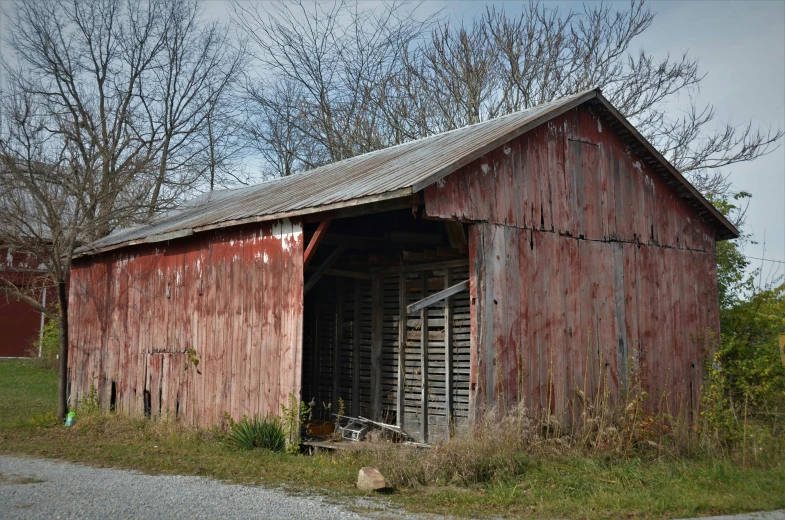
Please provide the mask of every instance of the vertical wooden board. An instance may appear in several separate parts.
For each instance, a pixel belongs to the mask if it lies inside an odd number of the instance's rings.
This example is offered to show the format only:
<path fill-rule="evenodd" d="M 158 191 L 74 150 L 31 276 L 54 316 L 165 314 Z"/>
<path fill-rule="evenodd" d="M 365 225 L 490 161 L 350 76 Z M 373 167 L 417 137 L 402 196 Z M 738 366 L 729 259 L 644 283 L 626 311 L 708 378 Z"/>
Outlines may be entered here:
<path fill-rule="evenodd" d="M 211 422 L 219 420 L 224 414 L 229 412 L 226 400 L 227 375 L 230 371 L 229 358 L 227 350 L 228 335 L 227 330 L 227 315 L 230 298 L 229 278 L 226 274 L 227 267 L 226 263 L 227 245 L 225 233 L 220 233 L 213 245 L 213 260 L 212 267 L 214 272 L 215 294 L 215 307 L 214 340 L 215 349 L 213 363 L 214 375 L 209 395 L 213 398 L 213 406 Z"/>
<path fill-rule="evenodd" d="M 566 362 L 563 341 L 563 328 L 564 324 L 563 307 L 563 298 L 561 285 L 559 235 L 552 233 L 544 233 L 545 240 L 550 260 L 548 279 L 548 285 L 546 289 L 547 306 L 546 310 L 547 346 L 547 354 L 548 362 L 546 380 L 548 399 L 551 411 L 560 414 L 565 410 L 565 380 Z"/>
<path fill-rule="evenodd" d="M 603 187 L 602 170 L 600 166 L 600 156 L 599 145 L 581 143 L 581 176 L 583 188 L 583 226 L 584 236 L 589 239 L 596 240 L 603 240 L 603 224 L 602 191 Z"/>
<path fill-rule="evenodd" d="M 511 200 L 510 217 L 513 219 L 511 225 L 521 228 L 526 226 L 525 209 L 529 202 L 526 186 L 527 181 L 524 170 L 525 146 L 525 140 L 520 138 L 507 143 L 511 150 L 509 156 L 510 166 Z"/>
<path fill-rule="evenodd" d="M 383 366 L 382 352 L 384 343 L 384 302 L 383 281 L 382 276 L 377 274 L 373 276 L 371 283 L 372 289 L 371 306 L 372 304 L 371 347 L 371 402 L 373 413 L 372 418 L 377 421 L 382 420 Z"/>
<path fill-rule="evenodd" d="M 651 278 L 651 270 L 649 264 L 648 246 L 637 247 L 636 253 L 637 275 L 639 287 L 638 295 L 639 315 L 639 333 L 640 351 L 639 355 L 640 365 L 640 375 L 642 382 L 643 390 L 649 394 L 653 399 L 655 388 L 652 360 L 653 331 L 652 324 L 652 315 L 658 311 L 657 307 L 652 307 L 652 297 L 656 301 L 656 291 Z"/>
<path fill-rule="evenodd" d="M 594 320 L 595 314 L 593 293 L 594 289 L 591 255 L 587 250 L 587 241 L 578 241 L 579 259 L 580 299 L 579 312 L 580 332 L 578 336 L 580 340 L 582 361 L 581 365 L 583 370 L 581 377 L 583 384 L 582 390 L 586 399 L 590 399 L 595 394 L 596 368 L 597 361 L 596 354 L 596 341 L 597 333 Z"/>
<path fill-rule="evenodd" d="M 295 349 L 291 342 L 294 338 L 290 336 L 292 332 L 290 325 L 294 303 L 296 299 L 291 293 L 291 282 L 289 274 L 291 267 L 291 254 L 289 250 L 290 238 L 293 233 L 292 222 L 286 218 L 274 224 L 273 228 L 278 236 L 278 242 L 275 246 L 280 249 L 278 253 L 280 259 L 278 272 L 278 286 L 276 308 L 276 318 L 277 324 L 276 337 L 279 343 L 276 352 L 278 359 L 277 365 L 278 391 L 276 408 L 279 408 L 282 404 L 288 406 L 288 395 L 293 392 L 294 380 L 293 374 Z M 295 399 L 300 397 L 295 395 Z"/>
<path fill-rule="evenodd" d="M 531 403 L 534 408 L 541 409 L 546 406 L 546 401 L 542 398 L 547 395 L 545 380 L 547 376 L 547 340 L 545 333 L 547 314 L 547 266 L 548 258 L 546 245 L 541 232 L 532 231 L 530 245 L 532 249 L 533 269 L 530 274 L 530 282 L 534 290 L 530 294 L 530 307 L 534 309 L 531 332 L 531 359 L 529 364 L 531 368 Z"/>
<path fill-rule="evenodd" d="M 274 272 L 272 266 L 274 261 L 272 229 L 271 224 L 265 224 L 260 232 L 261 270 L 258 279 L 262 305 L 260 311 L 260 325 L 259 329 L 260 339 L 260 376 L 259 409 L 261 414 L 268 414 L 274 407 L 272 398 L 274 381 L 273 372 L 278 368 L 274 366 L 273 350 L 277 347 L 273 329 L 274 314 L 273 309 L 276 304 L 276 296 L 273 289 L 275 285 Z M 277 399 L 277 388 L 274 393 Z"/>
<path fill-rule="evenodd" d="M 256 322 L 255 318 L 257 308 L 256 303 L 258 286 L 255 256 L 258 252 L 258 228 L 254 227 L 246 231 L 245 241 L 243 251 L 243 268 L 246 281 L 243 289 L 244 295 L 244 309 L 243 330 L 244 342 L 246 346 L 246 356 L 244 366 L 244 387 L 242 412 L 251 415 L 259 415 L 254 392 L 255 386 L 254 376 L 256 367 L 254 363 L 256 356 L 256 339 L 258 335 L 255 330 Z"/>
<path fill-rule="evenodd" d="M 552 181 L 552 175 L 543 175 L 543 172 L 551 172 L 551 165 L 553 161 L 551 142 L 550 129 L 553 125 L 549 124 L 538 128 L 536 133 L 537 137 L 537 162 L 538 192 L 537 197 L 539 201 L 539 215 L 535 215 L 536 221 L 534 224 L 534 229 L 547 230 L 553 230 L 552 207 L 553 194 Z"/>
<path fill-rule="evenodd" d="M 250 288 L 250 305 L 251 319 L 250 323 L 251 361 L 249 388 L 249 406 L 253 409 L 255 414 L 260 415 L 264 414 L 263 405 L 264 384 L 263 386 L 265 364 L 264 351 L 263 323 L 265 306 L 264 273 L 265 266 L 263 253 L 264 249 L 264 224 L 254 229 L 253 242 L 249 263 L 250 277 L 253 283 Z"/>
<path fill-rule="evenodd" d="M 360 410 L 360 358 L 361 336 L 361 291 L 359 279 L 354 279 L 352 284 L 354 292 L 353 310 L 352 331 L 352 360 L 351 364 L 352 378 L 352 416 L 357 416 L 361 415 Z"/>
<path fill-rule="evenodd" d="M 614 376 L 619 390 L 623 392 L 628 388 L 629 376 L 628 366 L 629 352 L 629 342 L 627 332 L 626 303 L 627 299 L 625 291 L 626 287 L 625 280 L 625 262 L 624 245 L 620 243 L 611 243 L 612 253 L 612 277 L 613 299 L 613 313 L 615 337 L 614 347 L 615 351 L 615 372 Z"/>
<path fill-rule="evenodd" d="M 470 284 L 469 288 L 470 298 L 470 327 L 471 331 L 469 401 L 469 420 L 475 420 L 479 414 L 478 406 L 481 386 L 479 381 L 481 368 L 480 363 L 481 322 L 480 315 L 482 311 L 481 298 L 484 273 L 483 256 L 482 252 L 484 243 L 482 226 L 478 224 L 469 226 L 469 254 Z"/>
<path fill-rule="evenodd" d="M 522 164 L 526 181 L 527 200 L 524 209 L 526 223 L 530 229 L 540 229 L 541 225 L 542 206 L 543 202 L 540 197 L 541 193 L 540 185 L 543 181 L 540 175 L 540 155 L 539 138 L 540 134 L 535 131 L 527 134 L 523 140 L 525 146 Z"/>
<path fill-rule="evenodd" d="M 422 442 L 428 442 L 428 427 L 429 379 L 429 358 L 428 354 L 429 342 L 429 329 L 428 325 L 429 313 L 428 306 L 420 310 L 420 375 L 421 385 L 419 418 L 421 426 L 421 432 Z M 428 294 L 428 284 L 427 271 L 421 274 L 421 290 L 420 297 L 425 298 Z"/>
<path fill-rule="evenodd" d="M 484 261 L 486 271 L 484 292 L 482 295 L 484 312 L 482 316 L 484 323 L 484 335 L 482 339 L 482 345 L 485 368 L 485 384 L 486 400 L 485 404 L 489 409 L 494 407 L 497 403 L 497 399 L 501 397 L 498 385 L 501 381 L 497 372 L 497 359 L 500 353 L 505 349 L 503 333 L 504 327 L 503 313 L 499 307 L 499 300 L 503 291 L 504 275 L 503 261 L 505 257 L 504 244 L 504 230 L 498 226 L 486 224 L 483 229 L 487 234 L 483 253 L 486 257 Z"/>
<path fill-rule="evenodd" d="M 532 257 L 531 240 L 531 231 L 522 230 L 519 234 L 517 245 L 517 271 L 510 271 L 510 276 L 517 276 L 520 281 L 517 291 L 519 313 L 516 325 L 513 329 L 517 333 L 519 340 L 515 361 L 518 378 L 517 400 L 524 406 L 530 409 L 532 405 L 531 398 L 531 371 L 532 361 L 531 350 L 532 346 L 531 333 L 532 309 L 530 305 L 533 281 L 529 274 L 535 261 Z"/>
<path fill-rule="evenodd" d="M 271 378 L 272 382 L 271 389 L 271 399 L 269 413 L 278 413 L 281 404 L 287 404 L 286 399 L 287 392 L 282 388 L 282 384 L 285 380 L 281 373 L 282 367 L 285 362 L 284 357 L 290 353 L 290 346 L 281 342 L 285 326 L 284 321 L 287 312 L 281 307 L 289 302 L 288 288 L 289 286 L 285 271 L 286 260 L 282 242 L 285 235 L 291 231 L 290 222 L 286 220 L 273 223 L 269 251 L 272 255 L 270 267 L 271 273 L 271 282 L 266 288 L 273 301 L 272 334 L 275 343 L 271 350 Z"/>
<path fill-rule="evenodd" d="M 335 277 L 335 305 L 333 310 L 334 314 L 334 324 L 332 344 L 332 357 L 331 370 L 332 382 L 331 397 L 333 410 L 339 410 L 340 384 L 340 378 L 342 377 L 340 353 L 340 346 L 343 335 L 344 311 L 343 278 Z"/>
<path fill-rule="evenodd" d="M 520 380 L 519 367 L 517 362 L 521 343 L 519 325 L 521 307 L 520 302 L 521 286 L 523 282 L 519 276 L 519 266 L 518 245 L 521 231 L 515 228 L 505 227 L 500 230 L 503 241 L 501 245 L 502 260 L 500 264 L 501 273 L 497 279 L 498 286 L 505 288 L 498 293 L 498 303 L 495 307 L 500 319 L 502 329 L 497 333 L 501 338 L 498 357 L 496 361 L 498 367 L 497 372 L 501 380 L 498 386 L 502 394 L 502 399 L 499 403 L 505 406 L 512 405 L 518 402 L 518 384 Z"/>
<path fill-rule="evenodd" d="M 229 358 L 229 364 L 230 368 L 227 387 L 229 409 L 232 416 L 238 419 L 242 417 L 240 402 L 242 387 L 241 367 L 244 361 L 245 349 L 244 339 L 240 329 L 242 324 L 244 309 L 243 301 L 245 276 L 242 267 L 242 262 L 244 243 L 244 237 L 241 230 L 233 230 L 230 242 L 228 255 L 226 259 L 226 267 L 230 280 L 228 287 L 230 287 L 227 320 L 227 329 L 230 337 L 226 347 Z"/>
<path fill-rule="evenodd" d="M 204 315 L 203 325 L 204 329 L 202 336 L 204 343 L 200 366 L 202 366 L 198 396 L 199 408 L 194 410 L 198 424 L 200 419 L 206 424 L 214 423 L 213 415 L 214 411 L 214 403 L 213 382 L 215 378 L 214 371 L 218 369 L 215 361 L 217 357 L 216 334 L 215 328 L 216 324 L 216 290 L 215 269 L 213 264 L 215 256 L 215 250 L 214 239 L 207 243 L 206 251 L 202 259 L 203 266 L 202 270 L 204 281 L 202 301 L 202 311 Z"/>
<path fill-rule="evenodd" d="M 580 308 L 580 262 L 578 241 L 567 237 L 560 237 L 560 261 L 562 280 L 563 307 L 564 351 L 567 358 L 565 372 L 566 383 L 565 387 L 568 403 L 578 403 L 576 392 L 576 388 L 582 388 L 582 378 L 584 357 L 580 341 L 579 324 Z M 573 419 L 578 417 L 573 406 Z"/>
<path fill-rule="evenodd" d="M 289 372 L 293 378 L 290 384 L 294 395 L 301 398 L 303 356 L 303 333 L 304 299 L 303 291 L 304 281 L 304 274 L 303 257 L 304 245 L 303 228 L 301 222 L 292 222 L 292 234 L 289 238 L 289 248 L 291 263 L 289 274 L 290 278 L 290 288 L 289 293 L 293 300 L 291 310 L 292 314 L 290 320 L 290 341 L 292 345 L 294 365 Z"/>

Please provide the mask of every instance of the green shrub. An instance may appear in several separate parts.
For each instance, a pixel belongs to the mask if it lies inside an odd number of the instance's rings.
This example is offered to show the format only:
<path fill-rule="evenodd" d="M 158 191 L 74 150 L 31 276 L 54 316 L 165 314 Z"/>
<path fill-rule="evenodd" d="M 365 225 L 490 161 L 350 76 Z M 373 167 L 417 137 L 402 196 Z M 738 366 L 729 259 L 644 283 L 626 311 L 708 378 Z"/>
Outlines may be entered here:
<path fill-rule="evenodd" d="M 227 441 L 229 445 L 235 448 L 244 450 L 265 449 L 275 452 L 282 452 L 286 447 L 286 437 L 279 417 L 269 417 L 261 418 L 257 416 L 250 418 L 244 415 L 242 420 L 236 423 L 230 425 L 230 430 L 227 437 Z"/>
<path fill-rule="evenodd" d="M 43 368 L 50 369 L 56 372 L 58 369 L 59 341 L 60 337 L 58 320 L 54 319 L 47 319 L 45 323 L 41 337 L 36 339 L 31 346 L 30 353 L 31 357 L 38 357 L 40 364 Z"/>

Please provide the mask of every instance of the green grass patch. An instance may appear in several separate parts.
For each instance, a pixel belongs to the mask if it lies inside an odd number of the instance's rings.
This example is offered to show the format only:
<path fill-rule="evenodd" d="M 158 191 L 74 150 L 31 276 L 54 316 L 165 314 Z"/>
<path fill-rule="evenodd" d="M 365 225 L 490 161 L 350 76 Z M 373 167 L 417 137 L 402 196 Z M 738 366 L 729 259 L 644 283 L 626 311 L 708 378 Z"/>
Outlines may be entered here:
<path fill-rule="evenodd" d="M 512 470 L 482 483 L 453 482 L 405 487 L 384 498 L 412 512 L 437 513 L 468 517 L 635 518 L 661 518 L 728 513 L 785 508 L 785 460 L 766 460 L 744 466 L 727 458 L 650 459 L 608 455 L 548 454 L 538 455 L 522 454 Z M 340 498 L 359 495 L 354 486 L 360 466 L 379 464 L 392 457 L 384 452 L 312 457 L 260 450 L 244 451 L 231 448 L 223 431 L 191 428 L 169 422 L 96 414 L 79 417 L 75 426 L 67 428 L 53 421 L 57 377 L 28 360 L 0 361 L 0 404 L 3 421 L 0 425 L 0 453 L 55 458 L 101 466 L 130 468 L 153 474 L 200 475 L 234 483 L 282 486 L 290 490 L 326 493 Z M 405 464 L 427 459 L 422 453 L 403 452 L 392 463 Z M 0 484 L 16 483 L 13 476 L 3 476 Z M 452 453 L 450 461 L 461 462 L 460 453 Z M 463 461 L 464 465 L 477 464 L 481 461 Z"/>
<path fill-rule="evenodd" d="M 0 361 L 0 417 L 0 429 L 18 425 L 33 418 L 48 416 L 54 417 L 56 410 L 56 402 L 58 379 L 57 375 L 50 370 L 43 369 L 38 361 L 34 359 L 9 359 Z"/>
<path fill-rule="evenodd" d="M 572 457 L 537 461 L 521 478 L 484 487 L 466 488 L 449 486 L 425 488 L 400 494 L 399 498 L 409 510 L 420 512 L 448 512 L 453 515 L 474 517 L 495 516 L 604 519 L 609 518 L 670 518 L 776 509 L 785 507 L 782 491 L 785 481 L 785 468 L 781 466 L 773 469 L 744 468 L 727 461 L 671 461 L 611 460 Z"/>

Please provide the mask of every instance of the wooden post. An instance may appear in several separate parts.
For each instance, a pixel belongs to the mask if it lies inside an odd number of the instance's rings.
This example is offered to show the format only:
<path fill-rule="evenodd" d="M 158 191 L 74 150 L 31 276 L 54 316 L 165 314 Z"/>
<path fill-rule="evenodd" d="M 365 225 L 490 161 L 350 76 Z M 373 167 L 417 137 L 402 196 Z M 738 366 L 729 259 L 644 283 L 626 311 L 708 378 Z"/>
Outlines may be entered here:
<path fill-rule="evenodd" d="M 338 401 L 340 389 L 340 344 L 342 337 L 343 315 L 343 280 L 340 278 L 336 278 L 335 307 L 335 325 L 334 330 L 332 374 L 332 386 L 331 405 L 333 413 L 339 413 L 339 403 Z"/>
<path fill-rule="evenodd" d="M 421 324 L 421 378 L 422 382 L 421 397 L 421 433 L 423 442 L 428 442 L 428 395 L 429 391 L 428 386 L 428 307 L 423 307 L 420 312 Z M 425 298 L 428 292 L 428 279 L 427 272 L 423 271 L 421 275 L 421 285 L 422 297 Z"/>
<path fill-rule="evenodd" d="M 311 306 L 312 312 L 311 344 L 312 350 L 311 371 L 311 391 L 312 395 L 307 397 L 313 398 L 317 397 L 317 404 L 313 407 L 318 410 L 321 396 L 319 380 L 320 370 L 318 327 L 318 322 L 319 310 L 318 299 L 314 299 Z M 304 401 L 307 396 L 303 396 Z"/>
<path fill-rule="evenodd" d="M 453 297 L 448 297 L 445 301 L 444 315 L 445 377 L 445 405 L 449 431 L 449 435 L 452 436 L 453 428 L 453 384 L 452 341 L 453 301 Z M 446 268 L 444 277 L 446 289 L 452 285 L 452 272 L 450 268 Z"/>
<path fill-rule="evenodd" d="M 383 337 L 383 281 L 381 275 L 374 275 L 372 279 L 372 311 L 371 344 L 371 400 L 373 412 L 373 420 L 382 421 L 382 386 L 383 372 L 382 359 Z"/>
<path fill-rule="evenodd" d="M 406 299 L 406 276 L 402 271 L 399 275 L 399 323 L 398 346 L 398 368 L 396 410 L 397 426 L 402 429 L 406 428 L 404 419 L 405 411 L 405 373 L 407 324 Z"/>
<path fill-rule="evenodd" d="M 360 324 L 361 302 L 360 280 L 354 279 L 354 303 L 352 333 L 352 416 L 357 417 L 361 414 L 360 409 L 359 387 L 360 385 L 360 372 L 359 368 L 360 362 L 360 350 L 361 328 Z"/>

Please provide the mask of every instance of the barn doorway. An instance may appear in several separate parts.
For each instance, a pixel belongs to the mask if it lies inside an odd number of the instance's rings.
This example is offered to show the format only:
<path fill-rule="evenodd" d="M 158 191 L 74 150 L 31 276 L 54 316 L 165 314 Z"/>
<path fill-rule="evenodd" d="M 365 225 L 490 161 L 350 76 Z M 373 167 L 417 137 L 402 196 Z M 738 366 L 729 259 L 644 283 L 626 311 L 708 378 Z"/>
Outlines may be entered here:
<path fill-rule="evenodd" d="M 450 432 L 468 420 L 470 352 L 470 326 L 468 285 L 469 271 L 466 227 L 460 223 L 424 220 L 410 209 L 331 221 L 328 226 L 320 222 L 306 225 L 306 245 L 322 228 L 319 248 L 306 268 L 304 297 L 302 401 L 313 403 L 314 417 L 330 421 L 339 412 L 352 417 L 362 417 L 399 426 L 419 442 L 440 442 L 449 438 Z"/>

